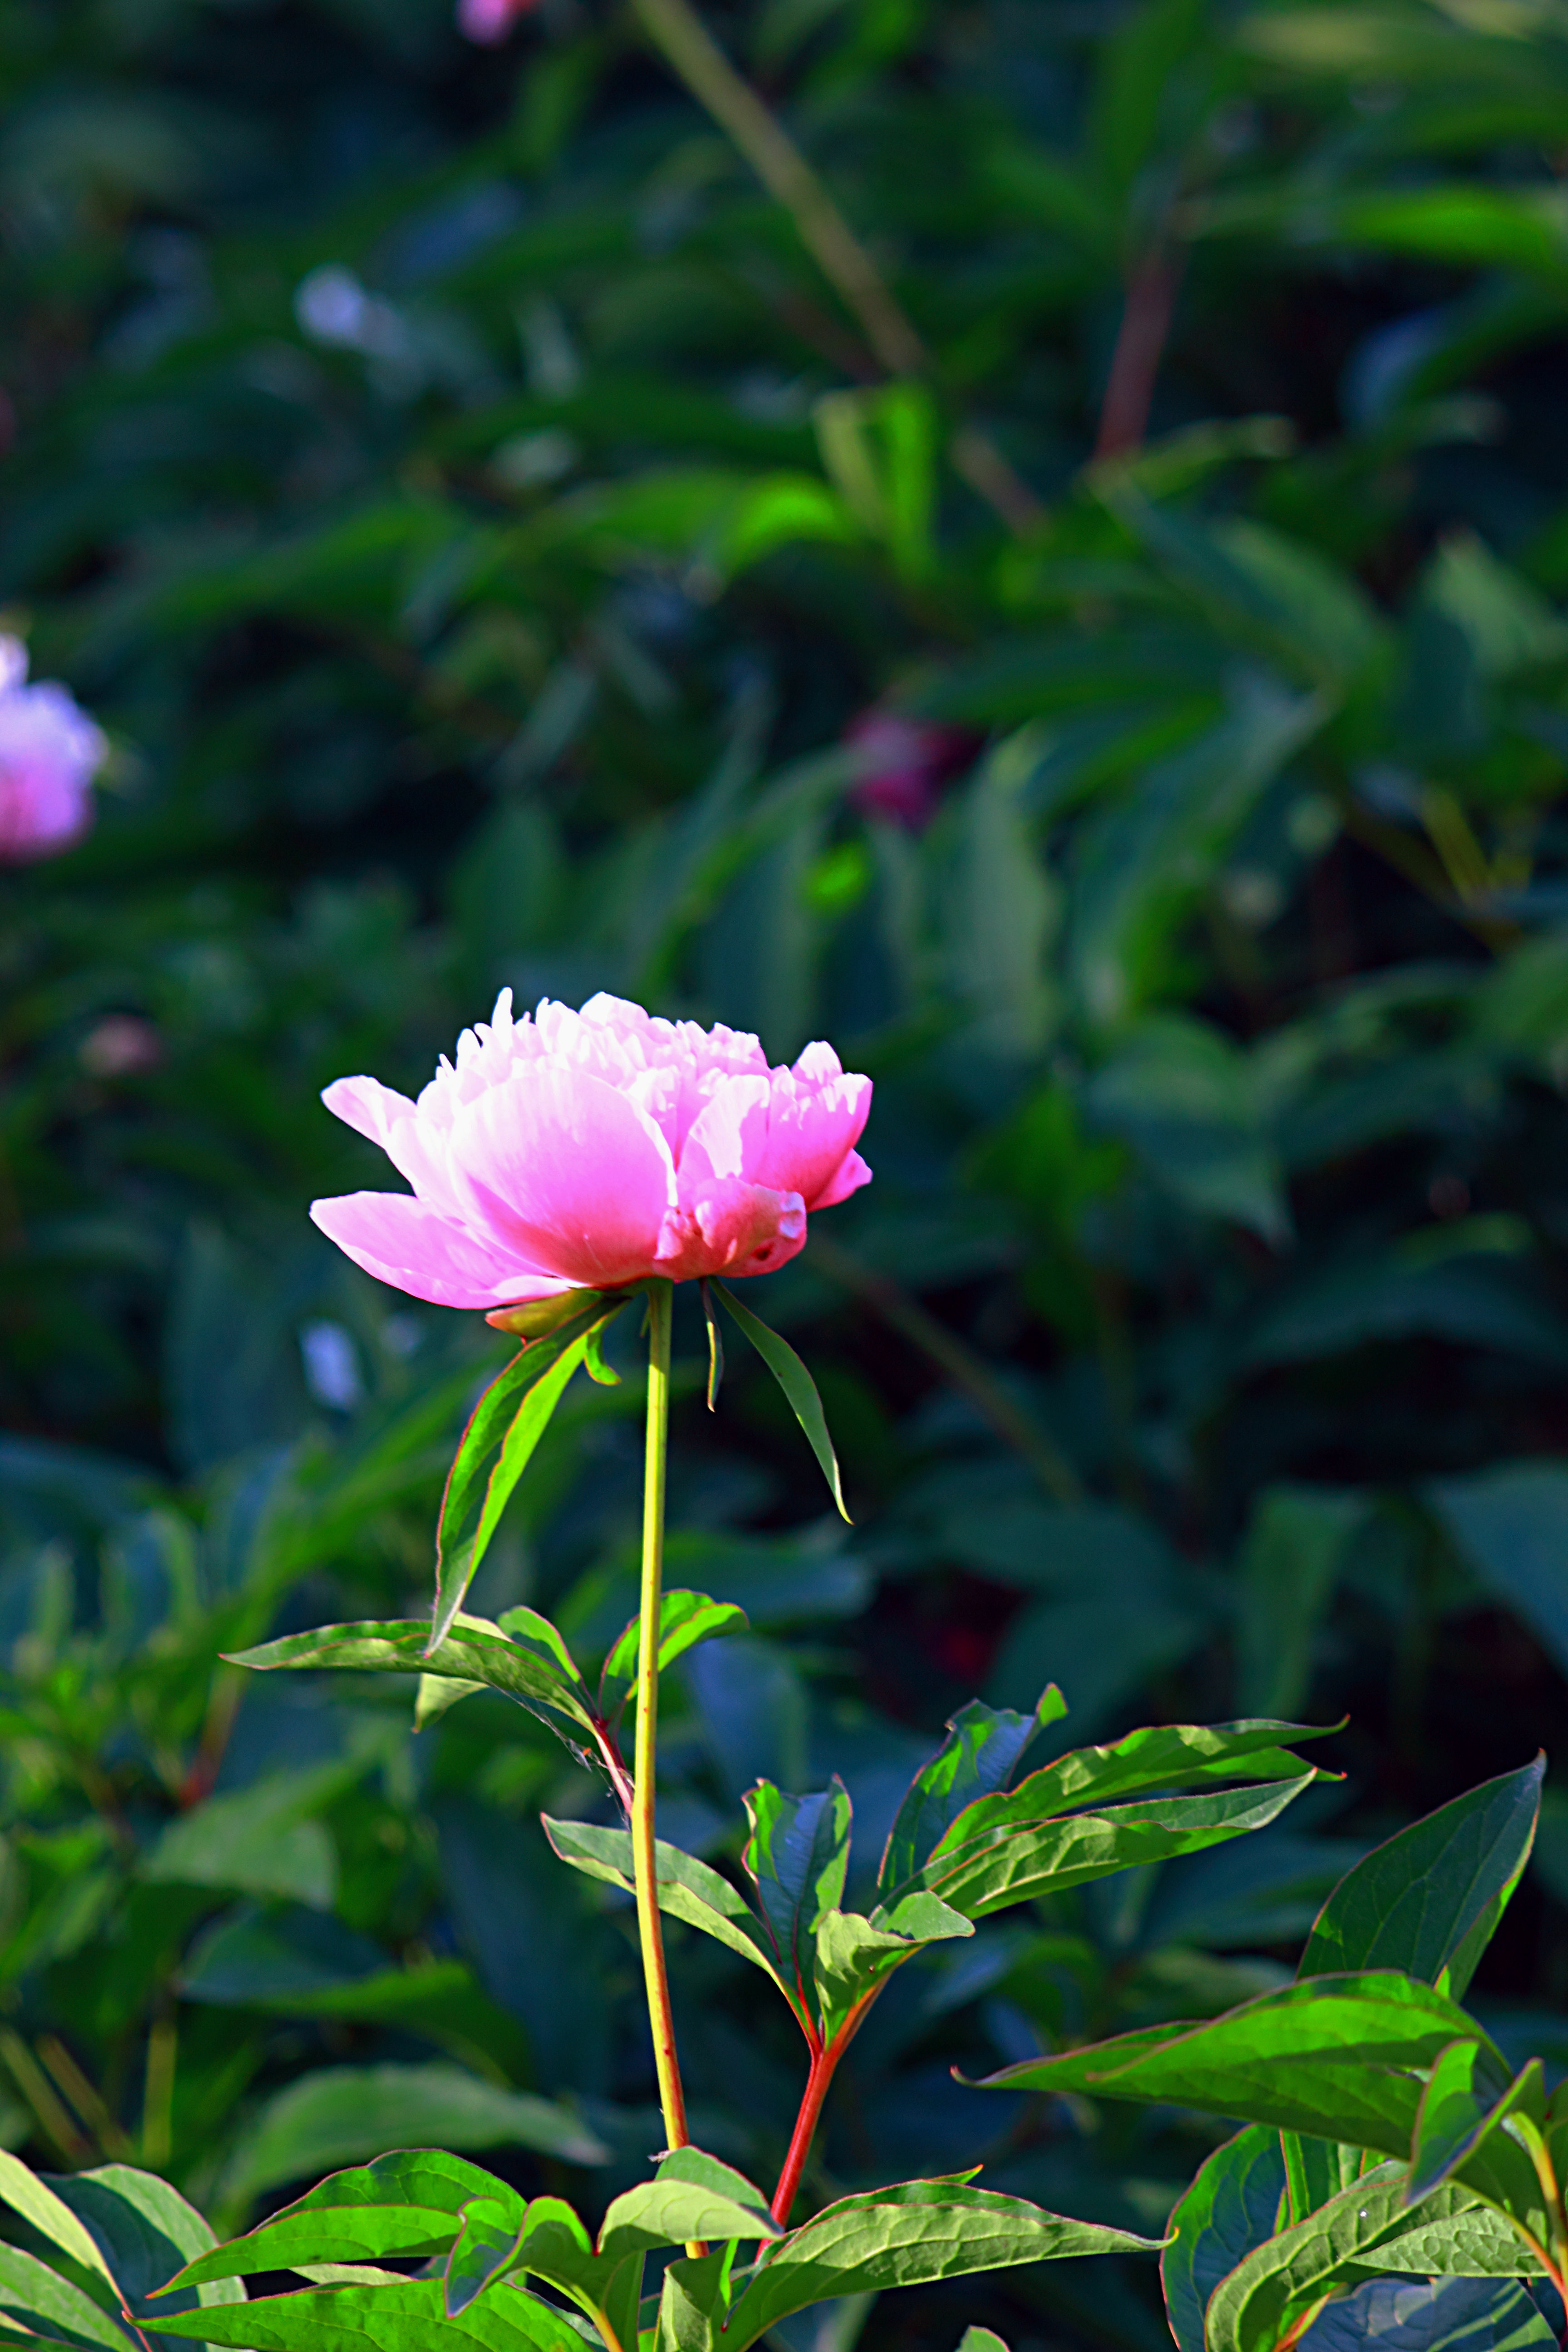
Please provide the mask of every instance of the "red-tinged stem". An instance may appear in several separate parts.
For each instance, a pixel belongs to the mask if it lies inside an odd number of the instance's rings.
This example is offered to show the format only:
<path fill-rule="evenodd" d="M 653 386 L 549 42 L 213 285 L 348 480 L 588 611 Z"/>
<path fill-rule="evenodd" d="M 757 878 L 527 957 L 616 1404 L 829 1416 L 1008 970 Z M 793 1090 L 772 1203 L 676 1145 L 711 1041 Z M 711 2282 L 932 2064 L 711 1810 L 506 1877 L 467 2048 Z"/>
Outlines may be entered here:
<path fill-rule="evenodd" d="M 811 2036 L 811 2064 L 792 2137 L 771 2207 L 772 2217 L 779 2227 L 786 2228 L 826 2099 L 837 2068 L 880 1987 L 874 1987 L 853 2010 L 837 2035 L 826 2046 Z"/>
<path fill-rule="evenodd" d="M 1102 404 L 1094 455 L 1098 460 L 1137 448 L 1143 441 L 1157 373 L 1172 319 L 1179 274 L 1175 263 L 1158 248 L 1138 263 L 1129 282 L 1121 321 Z"/>
<path fill-rule="evenodd" d="M 614 1734 L 607 1721 L 599 1718 L 594 1725 L 595 1742 L 625 1819 L 629 1826 L 632 1821 L 635 1800 L 635 1784 L 621 1755 Z"/>

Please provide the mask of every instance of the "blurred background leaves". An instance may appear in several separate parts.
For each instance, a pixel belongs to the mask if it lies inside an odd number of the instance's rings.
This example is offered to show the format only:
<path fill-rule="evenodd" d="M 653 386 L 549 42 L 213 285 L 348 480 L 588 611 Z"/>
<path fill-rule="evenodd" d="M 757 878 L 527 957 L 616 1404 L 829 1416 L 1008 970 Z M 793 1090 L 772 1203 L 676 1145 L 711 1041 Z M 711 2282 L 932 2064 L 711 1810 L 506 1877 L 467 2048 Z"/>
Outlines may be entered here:
<path fill-rule="evenodd" d="M 658 2133 L 626 1909 L 552 1862 L 536 1819 L 603 1808 L 520 1711 L 479 1696 L 413 1738 L 405 1687 L 242 1685 L 217 1654 L 306 1623 L 423 1607 L 440 1476 L 497 1339 L 362 1280 L 304 1223 L 310 1198 L 382 1179 L 316 1090 L 358 1069 L 413 1089 L 500 986 L 577 1001 L 600 986 L 758 1031 L 774 1059 L 823 1034 L 877 1080 L 870 1191 L 832 1215 L 766 1301 L 820 1378 L 858 1527 L 827 1526 L 799 1432 L 744 1361 L 708 1418 L 697 1313 L 678 1325 L 677 1580 L 746 1607 L 753 1627 L 672 1675 L 662 1805 L 680 1838 L 728 1865 L 748 1780 L 850 1787 L 862 1871 L 952 1706 L 1066 1690 L 1062 1746 L 1158 1720 L 1278 1710 L 1351 1722 L 1332 1750 L 1348 1777 L 1259 1836 L 1016 1916 L 904 1972 L 853 2052 L 814 2189 L 987 2159 L 991 2182 L 1140 2229 L 1158 2226 L 1205 2141 L 1168 2119 L 974 2099 L 951 2082 L 1072 2036 L 1219 2008 L 1285 1975 L 1327 1885 L 1376 1836 L 1562 1736 L 1567 1669 L 1568 467 L 1560 425 L 1568 325 L 1568 35 L 1545 4 L 1228 5 L 1228 0 L 731 0 L 705 20 L 831 190 L 912 339 L 898 365 L 630 14 L 605 0 L 549 0 L 500 50 L 468 47 L 433 0 L 4 0 L 0 606 L 113 736 L 96 832 L 64 859 L 1 877 L 0 2135 L 56 2166 L 132 2153 L 233 2222 L 306 2174 L 406 2139 L 442 2139 L 592 2201 L 640 2172 Z M 631 1609 L 640 1396 L 574 1390 L 486 1561 L 479 1607 L 533 1600 L 596 1658 Z M 678 1936 L 672 1952 L 697 2138 L 752 2169 L 778 2162 L 800 2066 L 723 1952 Z M 996 2324 L 1011 2342 L 1160 2343 L 1151 2282 L 1095 2264 L 835 2315 L 831 2352 Z M 1478 1986 L 1498 2021 L 1568 1992 L 1563 1798 L 1549 1787 L 1539 1861 Z"/>

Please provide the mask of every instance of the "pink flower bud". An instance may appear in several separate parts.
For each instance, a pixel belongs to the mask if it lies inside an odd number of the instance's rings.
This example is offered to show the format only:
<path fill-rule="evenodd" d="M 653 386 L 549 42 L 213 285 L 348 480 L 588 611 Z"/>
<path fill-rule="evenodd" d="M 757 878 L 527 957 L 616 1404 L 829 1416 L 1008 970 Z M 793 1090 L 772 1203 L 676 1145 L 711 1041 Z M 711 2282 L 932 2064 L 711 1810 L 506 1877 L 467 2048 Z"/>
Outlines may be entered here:
<path fill-rule="evenodd" d="M 26 685 L 27 655 L 19 639 L 0 635 L 0 862 L 22 863 L 54 856 L 71 846 L 90 827 L 93 813 L 90 782 L 107 753 L 107 741 L 64 687 L 52 683 Z"/>
<path fill-rule="evenodd" d="M 435 1303 L 485 1310 L 549 1298 L 571 1289 L 612 1289 L 654 1275 L 673 1280 L 755 1275 L 781 1267 L 805 1245 L 808 1213 L 838 1203 L 871 1178 L 857 1150 L 873 1092 L 868 1077 L 845 1072 L 830 1045 L 811 1044 L 790 1068 L 770 1066 L 754 1035 L 651 1017 L 637 1004 L 600 993 L 577 1011 L 545 999 L 531 1018 L 513 1020 L 510 989 L 501 992 L 489 1024 L 476 1024 L 414 1102 L 365 1076 L 339 1079 L 322 1096 L 331 1111 L 383 1148 L 413 1189 L 409 1195 L 370 1191 L 314 1202 L 311 1218 L 359 1265 L 384 1282 Z"/>
<path fill-rule="evenodd" d="M 845 731 L 844 740 L 857 755 L 858 778 L 850 797 L 863 811 L 915 831 L 922 831 L 934 816 L 942 788 L 973 758 L 979 740 L 971 730 L 918 720 L 885 705 L 872 708 L 858 716 Z"/>
<path fill-rule="evenodd" d="M 469 39 L 480 45 L 497 46 L 506 38 L 515 21 L 531 10 L 538 0 L 458 0 L 457 21 L 459 30 Z"/>

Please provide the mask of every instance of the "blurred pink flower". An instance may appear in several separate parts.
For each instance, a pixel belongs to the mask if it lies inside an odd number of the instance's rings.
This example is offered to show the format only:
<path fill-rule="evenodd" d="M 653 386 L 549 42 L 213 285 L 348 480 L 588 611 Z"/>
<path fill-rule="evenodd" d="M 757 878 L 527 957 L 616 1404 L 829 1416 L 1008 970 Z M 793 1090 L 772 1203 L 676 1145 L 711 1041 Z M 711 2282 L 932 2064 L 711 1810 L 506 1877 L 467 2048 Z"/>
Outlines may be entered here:
<path fill-rule="evenodd" d="M 89 829 L 93 814 L 91 780 L 107 753 L 107 740 L 64 687 L 52 683 L 26 685 L 27 654 L 18 638 L 0 635 L 0 862 L 27 862 L 56 855 L 69 847 Z"/>
<path fill-rule="evenodd" d="M 506 38 L 514 22 L 537 5 L 537 0 L 458 0 L 457 17 L 458 28 L 468 39 L 486 46 L 497 46 Z"/>
<path fill-rule="evenodd" d="M 872 1174 L 856 1150 L 873 1092 L 867 1076 L 845 1073 L 830 1045 L 810 1044 L 791 1069 L 770 1067 L 754 1035 L 651 1017 L 638 1005 L 601 992 L 577 1011 L 545 999 L 533 1017 L 513 1021 L 510 989 L 501 992 L 490 1022 L 466 1032 L 415 1103 L 367 1076 L 340 1079 L 323 1092 L 328 1108 L 385 1150 L 413 1194 L 365 1192 L 314 1202 L 314 1223 L 368 1273 L 418 1297 L 458 1307 L 491 1308 L 659 1275 L 677 1281 L 721 1273 L 739 1276 L 776 1270 L 805 1245 L 808 1213 L 843 1201 Z"/>
<path fill-rule="evenodd" d="M 942 787 L 973 756 L 979 740 L 972 730 L 918 720 L 884 705 L 859 713 L 845 730 L 844 740 L 857 755 L 857 779 L 850 796 L 859 808 L 915 831 L 924 829 L 935 814 Z"/>

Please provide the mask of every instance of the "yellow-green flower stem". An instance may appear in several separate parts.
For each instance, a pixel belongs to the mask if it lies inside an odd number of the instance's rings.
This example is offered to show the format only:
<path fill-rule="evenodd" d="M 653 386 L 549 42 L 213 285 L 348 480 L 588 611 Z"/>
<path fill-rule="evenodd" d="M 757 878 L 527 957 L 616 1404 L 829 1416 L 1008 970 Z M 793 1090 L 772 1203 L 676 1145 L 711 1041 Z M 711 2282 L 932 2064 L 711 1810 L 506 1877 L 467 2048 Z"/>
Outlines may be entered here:
<path fill-rule="evenodd" d="M 665 1516 L 673 1285 L 656 1278 L 647 1285 L 649 1352 L 636 1733 L 634 1758 L 635 1791 L 631 1822 L 638 1931 L 667 2147 L 672 2149 L 688 2144 L 689 2135 L 676 2046 L 656 1882 L 655 1822 L 659 1634 Z"/>

